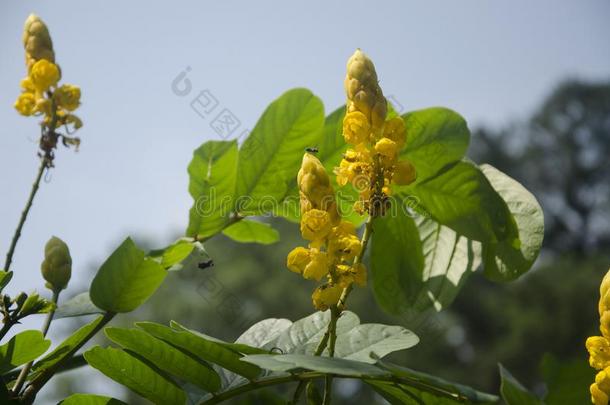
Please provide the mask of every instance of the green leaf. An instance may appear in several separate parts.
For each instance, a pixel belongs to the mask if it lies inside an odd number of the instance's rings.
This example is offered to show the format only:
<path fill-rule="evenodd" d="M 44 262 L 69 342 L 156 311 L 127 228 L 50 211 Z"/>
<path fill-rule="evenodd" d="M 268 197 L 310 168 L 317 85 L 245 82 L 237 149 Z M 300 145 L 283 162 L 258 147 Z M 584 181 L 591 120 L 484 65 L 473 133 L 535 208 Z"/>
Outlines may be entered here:
<path fill-rule="evenodd" d="M 369 363 L 373 363 L 390 353 L 401 350 L 407 349 L 414 346 L 419 342 L 419 338 L 412 332 L 400 326 L 394 326 L 379 324 L 361 324 L 349 331 L 338 336 L 335 349 L 335 356 L 341 358 Z"/>
<path fill-rule="evenodd" d="M 372 286 L 376 300 L 382 309 L 393 314 L 400 314 L 413 305 L 418 295 L 422 285 L 422 273 L 424 265 L 424 259 L 422 253 L 422 247 L 417 227 L 414 222 L 401 207 L 383 217 L 375 219 L 373 224 L 374 232 L 372 237 L 371 258 Z"/>
<path fill-rule="evenodd" d="M 518 244 L 507 240 L 503 240 L 496 243 L 487 243 L 483 245 L 484 266 L 486 276 L 494 280 L 506 281 L 515 279 L 530 269 L 538 256 L 541 248 L 544 235 L 544 221 L 542 209 L 535 197 L 519 183 L 500 171 L 489 165 L 480 165 L 481 169 L 493 187 L 505 201 L 516 223 L 518 230 Z"/>
<path fill-rule="evenodd" d="M 343 376 L 360 377 L 389 376 L 389 373 L 371 364 L 350 360 L 333 357 L 293 354 L 278 355 L 266 354 L 243 356 L 242 361 L 257 365 L 262 368 L 277 372 L 285 372 L 300 369 L 304 369 Z"/>
<path fill-rule="evenodd" d="M 222 230 L 224 235 L 240 243 L 258 243 L 266 245 L 276 243 L 280 237 L 278 231 L 273 228 L 269 224 L 257 221 L 243 219 Z"/>
<path fill-rule="evenodd" d="M 500 392 L 507 405 L 541 405 L 544 403 L 525 388 L 500 364 L 499 367 L 501 382 Z"/>
<path fill-rule="evenodd" d="M 439 311 L 449 306 L 465 283 L 471 273 L 477 270 L 481 262 L 481 247 L 479 242 L 470 240 L 447 227 L 427 218 L 416 216 L 414 219 L 417 226 L 422 243 L 422 250 L 424 258 L 423 283 L 419 292 L 414 308 L 419 311 L 423 311 L 431 307 Z"/>
<path fill-rule="evenodd" d="M 435 107 L 407 113 L 403 115 L 406 127 L 407 139 L 406 145 L 401 154 L 401 158 L 407 158 L 417 169 L 417 182 L 421 182 L 438 173 L 443 167 L 461 160 L 468 148 L 470 137 L 470 132 L 464 119 L 454 111 L 440 107 Z"/>
<path fill-rule="evenodd" d="M 427 214 L 425 215 L 471 239 L 484 242 L 491 242 L 507 240 L 510 244 L 515 242 L 518 233 L 513 219 L 506 204 L 492 186 L 480 169 L 475 165 L 465 160 L 445 168 L 435 176 L 415 184 L 406 188 L 407 198 L 413 199 Z"/>
<path fill-rule="evenodd" d="M 163 267 L 153 259 L 145 257 L 144 252 L 137 248 L 131 239 L 127 238 L 111 255 L 101 266 L 91 285 L 90 294 L 92 302 L 98 307 L 106 311 L 120 313 L 133 311 L 148 299 L 162 283 L 167 274 Z"/>
<path fill-rule="evenodd" d="M 318 311 L 306 317 L 296 321 L 290 326 L 278 334 L 277 338 L 268 342 L 264 347 L 269 350 L 275 347 L 279 349 L 282 353 L 291 354 L 297 353 L 302 354 L 313 354 L 317 346 L 327 329 L 330 319 L 330 315 L 329 311 L 322 312 Z M 337 325 L 337 336 L 341 335 L 359 325 L 360 321 L 357 315 L 350 311 L 344 311 L 338 320 Z"/>
<path fill-rule="evenodd" d="M 186 394 L 176 383 L 158 373 L 142 361 L 130 355 L 122 350 L 113 348 L 103 348 L 96 346 L 85 352 L 84 357 L 91 366 L 97 369 L 110 378 L 156 404 L 162 405 L 173 404 L 180 405 L 186 403 Z"/>
<path fill-rule="evenodd" d="M 90 298 L 89 291 L 84 292 L 79 294 L 62 303 L 57 309 L 53 318 L 57 319 L 102 313 L 105 312 L 94 305 Z"/>
<path fill-rule="evenodd" d="M 424 399 L 426 404 L 442 404 L 446 403 L 438 399 L 453 398 L 454 401 L 448 403 L 455 403 L 455 399 L 461 403 L 496 403 L 499 399 L 497 396 L 481 392 L 467 386 L 447 381 L 438 377 L 434 376 L 418 371 L 399 366 L 389 363 L 380 361 L 378 364 L 379 367 L 390 372 L 395 376 L 401 378 L 406 384 L 408 381 L 410 386 L 416 388 L 413 392 L 420 391 L 419 398 Z"/>
<path fill-rule="evenodd" d="M 11 271 L 6 271 L 0 270 L 0 293 L 6 287 L 11 280 L 13 276 L 13 272 Z"/>
<path fill-rule="evenodd" d="M 21 365 L 34 360 L 47 351 L 51 344 L 50 340 L 44 338 L 43 334 L 39 331 L 35 330 L 28 330 L 19 333 L 11 338 L 8 342 L 0 346 L 0 374 L 3 374 Z"/>
<path fill-rule="evenodd" d="M 590 400 L 589 386 L 595 379 L 596 371 L 589 366 L 588 362 L 584 361 L 580 358 L 569 361 L 560 361 L 556 358 L 548 353 L 543 356 L 541 364 L 541 371 L 547 386 L 548 393 L 544 399 L 544 403 L 548 405 L 576 405 L 587 404 Z"/>
<path fill-rule="evenodd" d="M 150 251 L 147 256 L 152 258 L 158 262 L 168 271 L 186 271 L 199 269 L 199 264 L 209 259 L 209 256 L 202 243 L 197 241 L 194 242 L 191 238 L 182 238 L 166 248 Z"/>
<path fill-rule="evenodd" d="M 220 389 L 220 379 L 214 370 L 205 364 L 192 358 L 181 351 L 162 340 L 158 339 L 139 329 L 109 328 L 105 328 L 105 334 L 110 340 L 148 360 L 158 368 L 178 377 L 183 380 L 190 382 L 207 391 L 214 392 Z"/>
<path fill-rule="evenodd" d="M 240 361 L 240 354 L 218 343 L 197 335 L 187 330 L 175 330 L 166 326 L 150 322 L 137 322 L 137 326 L 152 335 L 173 345 L 183 349 L 201 359 L 220 366 L 226 369 L 249 379 L 257 377 L 261 373 L 259 369 L 248 364 Z"/>
<path fill-rule="evenodd" d="M 315 146 L 323 125 L 324 116 L 322 102 L 307 89 L 294 89 L 285 93 L 269 105 L 239 151 L 239 158 L 237 184 L 237 195 L 240 199 L 238 212 L 242 215 L 256 215 L 273 211 L 275 207 L 286 195 L 290 181 L 296 176 L 306 147 Z"/>
<path fill-rule="evenodd" d="M 40 297 L 39 294 L 34 292 L 27 297 L 20 310 L 18 316 L 22 318 L 30 315 L 46 313 L 50 312 L 56 308 L 56 304 L 44 298 Z"/>
<path fill-rule="evenodd" d="M 61 405 L 129 405 L 124 402 L 117 399 L 98 395 L 90 394 L 82 394 L 74 394 L 60 402 Z"/>
<path fill-rule="evenodd" d="M 193 198 L 194 203 L 189 213 L 189 222 L 186 235 L 200 239 L 208 238 L 220 232 L 229 222 L 235 206 L 235 192 L 238 162 L 237 141 L 208 141 L 194 151 L 194 156 L 188 167 L 189 179 L 189 192 Z"/>
<path fill-rule="evenodd" d="M 84 339 L 104 320 L 104 316 L 99 316 L 94 320 L 75 331 L 72 335 L 67 338 L 52 351 L 34 364 L 29 379 L 31 380 L 37 376 L 45 370 L 50 368 L 62 361 L 67 357 L 71 356 L 71 352 L 82 344 Z"/>

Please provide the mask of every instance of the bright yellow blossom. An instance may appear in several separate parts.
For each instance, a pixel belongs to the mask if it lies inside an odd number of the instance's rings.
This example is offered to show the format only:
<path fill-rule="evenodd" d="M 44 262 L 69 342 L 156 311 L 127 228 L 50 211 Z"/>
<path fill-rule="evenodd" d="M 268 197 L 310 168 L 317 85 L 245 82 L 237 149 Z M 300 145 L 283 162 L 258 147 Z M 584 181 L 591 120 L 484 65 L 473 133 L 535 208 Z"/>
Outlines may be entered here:
<path fill-rule="evenodd" d="M 330 215 L 325 211 L 317 209 L 311 209 L 302 215 L 300 230 L 304 238 L 311 241 L 323 239 L 327 236 L 331 229 L 331 224 Z"/>
<path fill-rule="evenodd" d="M 357 145 L 362 143 L 368 141 L 370 132 L 370 125 L 366 116 L 359 111 L 354 111 L 346 114 L 343 121 L 343 134 L 347 143 Z"/>
<path fill-rule="evenodd" d="M 381 155 L 391 159 L 393 159 L 397 156 L 398 147 L 397 143 L 390 139 L 383 136 L 375 145 L 375 151 Z"/>
<path fill-rule="evenodd" d="M 315 308 L 321 311 L 325 311 L 330 307 L 337 304 L 342 294 L 343 288 L 339 285 L 324 284 L 320 286 L 315 289 L 312 295 L 312 300 Z"/>
<path fill-rule="evenodd" d="M 68 111 L 74 111 L 80 104 L 81 91 L 79 87 L 69 84 L 65 84 L 57 88 L 57 89 L 54 93 L 54 98 L 56 101 L 58 106 L 67 110 Z"/>
<path fill-rule="evenodd" d="M 589 362 L 591 366 L 596 369 L 600 370 L 606 367 L 610 366 L 610 342 L 605 338 L 601 336 L 592 336 L 587 339 L 586 343 L 586 347 L 589 352 L 590 356 Z"/>
<path fill-rule="evenodd" d="M 22 115 L 29 116 L 33 114 L 36 106 L 36 100 L 33 93 L 29 92 L 24 92 L 19 96 L 14 104 L 15 109 Z"/>

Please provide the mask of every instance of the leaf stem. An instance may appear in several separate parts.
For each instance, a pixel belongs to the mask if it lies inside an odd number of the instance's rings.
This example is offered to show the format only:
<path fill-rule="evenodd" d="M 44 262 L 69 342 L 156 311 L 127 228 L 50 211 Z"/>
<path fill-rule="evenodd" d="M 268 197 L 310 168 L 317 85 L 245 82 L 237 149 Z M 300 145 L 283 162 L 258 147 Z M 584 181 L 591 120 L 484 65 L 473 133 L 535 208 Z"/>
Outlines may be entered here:
<path fill-rule="evenodd" d="M 41 329 L 42 334 L 46 337 L 47 334 L 55 313 L 55 308 L 58 301 L 59 295 L 62 289 L 55 289 L 53 292 L 52 300 L 54 307 L 47 315 L 44 323 Z M 33 361 L 29 361 L 22 369 L 18 377 L 12 390 L 14 393 L 18 394 L 21 390 L 26 380 L 30 370 L 33 364 Z"/>
<path fill-rule="evenodd" d="M 6 258 L 4 266 L 2 270 L 9 271 L 17 244 L 20 238 L 22 230 L 32 205 L 35 196 L 38 190 L 41 179 L 44 173 L 45 169 L 49 167 L 49 162 L 47 156 L 41 158 L 41 162 L 38 171 L 25 207 L 22 213 L 17 227 L 14 233 Z"/>
<path fill-rule="evenodd" d="M 107 312 L 103 315 L 103 319 L 79 342 L 64 355 L 63 359 L 54 364 L 32 380 L 24 392 L 21 400 L 25 403 L 33 403 L 37 393 L 47 383 L 66 361 L 70 359 L 75 353 L 109 322 L 113 319 L 116 313 L 111 312 Z"/>

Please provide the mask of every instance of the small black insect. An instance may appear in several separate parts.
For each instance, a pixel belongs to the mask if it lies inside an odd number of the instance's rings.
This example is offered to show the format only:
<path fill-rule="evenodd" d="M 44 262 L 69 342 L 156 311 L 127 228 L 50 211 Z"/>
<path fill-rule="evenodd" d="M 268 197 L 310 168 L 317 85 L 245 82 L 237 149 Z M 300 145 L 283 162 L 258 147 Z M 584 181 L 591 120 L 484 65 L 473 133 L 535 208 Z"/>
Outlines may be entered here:
<path fill-rule="evenodd" d="M 198 263 L 198 268 L 200 269 L 204 269 L 209 268 L 214 266 L 214 263 L 212 259 L 209 259 L 209 260 Z"/>
<path fill-rule="evenodd" d="M 305 151 L 310 153 L 314 153 L 314 154 L 319 152 L 318 148 L 316 147 L 308 147 L 304 149 L 306 150 Z"/>

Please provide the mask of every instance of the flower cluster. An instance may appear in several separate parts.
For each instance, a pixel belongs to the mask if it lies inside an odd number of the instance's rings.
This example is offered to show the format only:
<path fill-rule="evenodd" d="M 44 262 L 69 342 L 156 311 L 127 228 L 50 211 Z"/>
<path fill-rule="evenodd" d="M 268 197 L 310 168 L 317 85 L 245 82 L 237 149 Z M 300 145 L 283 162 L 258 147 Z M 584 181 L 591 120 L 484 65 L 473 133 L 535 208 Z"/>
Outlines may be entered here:
<path fill-rule="evenodd" d="M 61 72 L 59 66 L 55 64 L 55 57 L 52 41 L 48 29 L 42 20 L 38 16 L 31 14 L 25 22 L 23 38 L 28 75 L 21 82 L 21 92 L 14 105 L 15 109 L 24 116 L 38 115 L 43 116 L 43 125 L 52 131 L 62 125 L 70 125 L 75 129 L 82 127 L 82 121 L 73 113 L 80 105 L 81 92 L 79 87 L 69 84 L 58 85 L 61 78 Z M 66 141 L 74 139 L 66 137 Z"/>
<path fill-rule="evenodd" d="M 590 355 L 589 362 L 592 367 L 600 371 L 596 375 L 595 382 L 590 386 L 591 400 L 594 405 L 608 405 L 610 393 L 610 270 L 604 277 L 600 286 L 600 298 L 598 307 L 600 318 L 600 329 L 602 336 L 593 336 L 588 338 L 586 342 L 586 347 Z"/>
<path fill-rule="evenodd" d="M 345 80 L 345 88 L 347 95 L 346 114 L 343 121 L 343 134 L 345 141 L 354 147 L 347 150 L 339 166 L 335 170 L 337 182 L 341 187 L 351 182 L 361 196 L 354 209 L 361 214 L 367 212 L 374 216 L 383 215 L 388 203 L 388 197 L 391 192 L 390 186 L 392 182 L 399 185 L 411 184 L 417 176 L 412 164 L 406 160 L 398 161 L 398 155 L 406 141 L 406 129 L 402 117 L 387 118 L 387 102 L 378 83 L 377 75 L 372 61 L 358 49 L 347 63 L 347 74 Z"/>
<path fill-rule="evenodd" d="M 325 278 L 325 283 L 317 287 L 312 296 L 314 306 L 320 310 L 325 310 L 338 303 L 343 291 L 354 283 L 361 286 L 366 285 L 366 268 L 357 260 L 362 250 L 362 245 L 356 234 L 355 226 L 347 221 L 342 220 L 337 209 L 334 191 L 327 173 L 324 167 L 317 157 L 310 153 L 305 153 L 297 179 L 300 192 L 300 201 L 301 217 L 300 228 L 303 238 L 309 241 L 308 247 L 297 247 L 288 254 L 287 267 L 292 271 L 301 275 L 305 278 L 319 281 Z"/>

